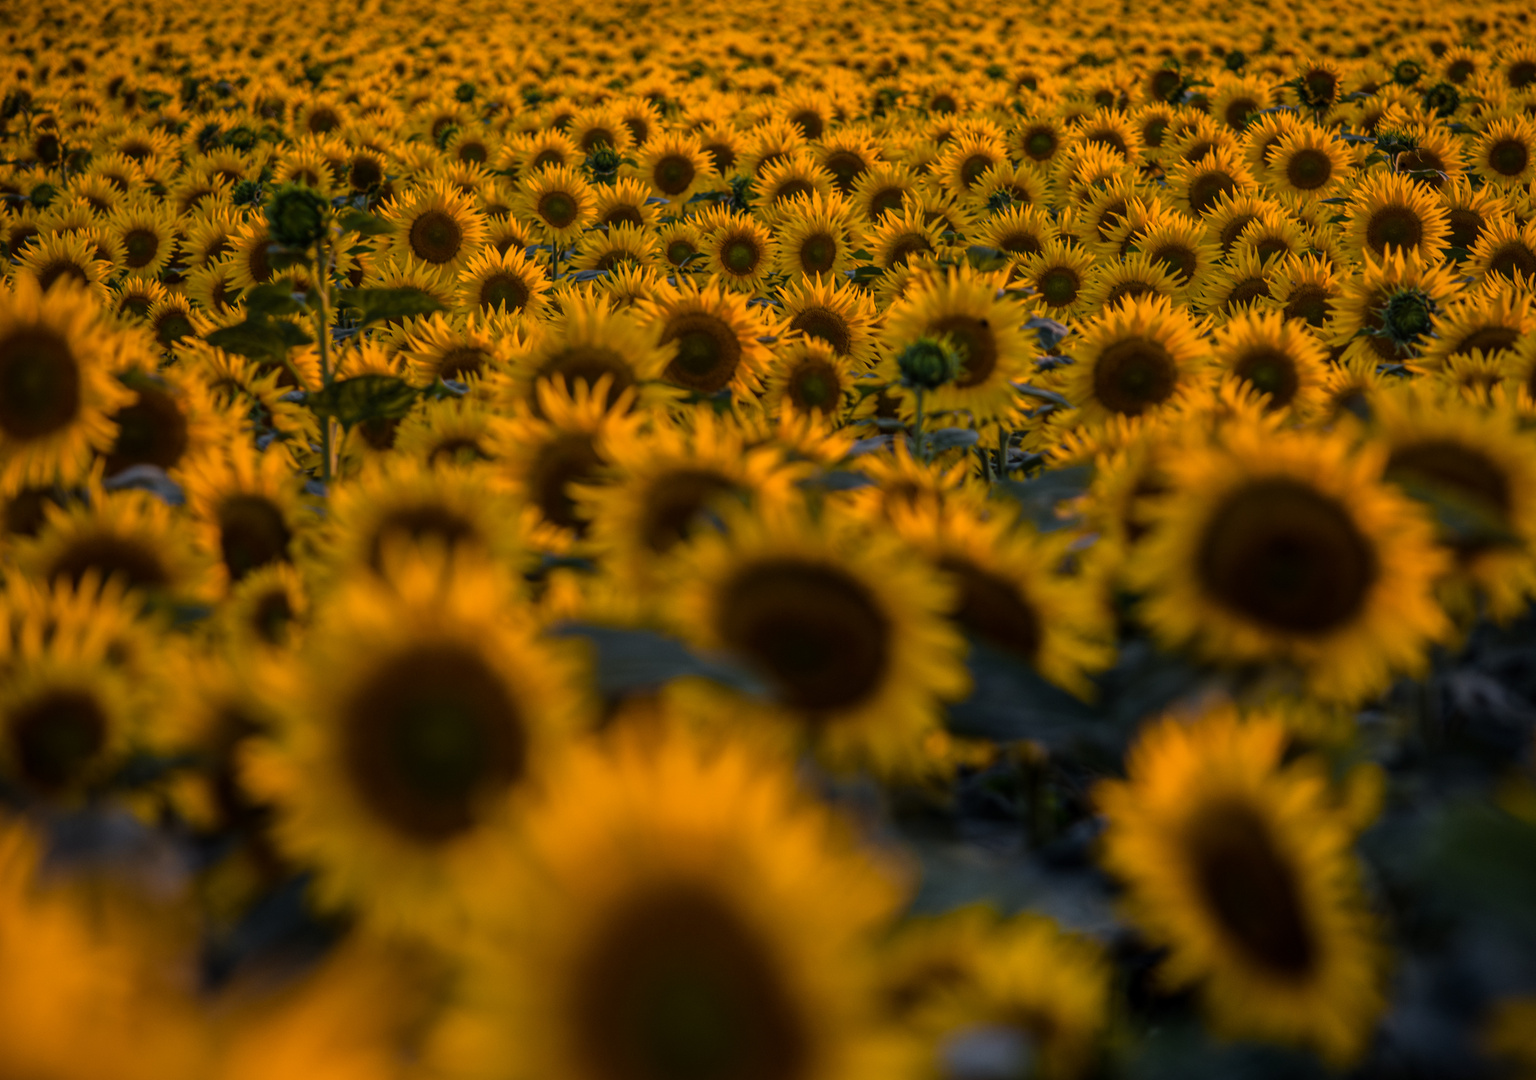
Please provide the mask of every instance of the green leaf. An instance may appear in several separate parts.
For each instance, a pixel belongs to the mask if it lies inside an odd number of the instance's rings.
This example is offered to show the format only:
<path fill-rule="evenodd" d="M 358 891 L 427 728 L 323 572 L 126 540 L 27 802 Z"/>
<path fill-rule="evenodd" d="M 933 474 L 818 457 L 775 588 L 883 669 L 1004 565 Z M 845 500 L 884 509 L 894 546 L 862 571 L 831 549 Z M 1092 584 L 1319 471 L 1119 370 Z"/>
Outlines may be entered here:
<path fill-rule="evenodd" d="M 609 627 L 568 622 L 553 629 L 555 635 L 584 637 L 591 641 L 595 652 L 595 679 L 599 693 L 606 697 L 615 697 L 632 692 L 652 690 L 680 677 L 701 676 L 747 693 L 762 695 L 766 690 L 757 678 L 727 661 L 698 655 L 678 640 L 650 631 Z"/>
<path fill-rule="evenodd" d="M 393 227 L 378 217 L 363 210 L 349 209 L 338 216 L 337 222 L 344 233 L 352 233 L 364 236 L 377 236 L 389 234 Z"/>
<path fill-rule="evenodd" d="M 984 271 L 996 270 L 1008 264 L 1008 255 L 1000 250 L 982 245 L 973 245 L 967 248 L 967 256 L 972 266 L 976 269 Z"/>
<path fill-rule="evenodd" d="M 257 285 L 242 297 L 249 314 L 276 316 L 296 314 L 306 310 L 306 305 L 294 293 L 289 282 L 283 281 L 274 283 Z"/>
<path fill-rule="evenodd" d="M 408 288 L 396 289 L 340 289 L 337 294 L 338 303 L 342 306 L 354 309 L 361 313 L 360 325 L 365 326 L 383 320 L 408 318 L 446 310 L 442 303 L 422 291 Z"/>
<path fill-rule="evenodd" d="M 269 267 L 274 271 L 282 271 L 295 266 L 308 264 L 310 257 L 308 251 L 298 248 L 291 248 L 276 244 L 269 244 L 267 248 L 267 259 Z"/>
<path fill-rule="evenodd" d="M 979 434 L 974 429 L 948 427 L 938 429 L 926 434 L 927 443 L 931 450 L 936 453 L 958 448 L 970 448 L 979 442 Z"/>
<path fill-rule="evenodd" d="M 1015 499 L 1029 518 L 1042 530 L 1058 529 L 1067 524 L 1056 516 L 1056 507 L 1060 502 L 1084 494 L 1093 478 L 1093 466 L 1080 465 L 1046 471 L 1027 480 L 1001 480 L 993 485 L 994 491 Z"/>
<path fill-rule="evenodd" d="M 1482 910 L 1511 921 L 1527 933 L 1536 935 L 1536 826 L 1487 805 L 1465 805 L 1449 813 L 1436 832 L 1428 864 L 1429 879 Z"/>
<path fill-rule="evenodd" d="M 1419 476 L 1393 476 L 1394 481 L 1412 498 L 1426 505 L 1433 514 L 1442 534 L 1456 544 L 1468 546 L 1517 546 L 1522 543 L 1520 536 L 1511 530 L 1503 514 L 1495 507 L 1450 487 Z"/>
<path fill-rule="evenodd" d="M 289 350 L 313 343 L 313 338 L 300 327 L 288 321 L 262 316 L 210 333 L 206 338 L 208 343 L 229 352 L 255 359 L 267 359 L 284 362 Z"/>
<path fill-rule="evenodd" d="M 337 381 L 322 390 L 307 395 L 305 403 L 317 416 L 336 418 L 346 429 L 365 420 L 399 418 L 407 414 L 419 396 L 419 391 L 398 377 L 382 375 L 364 375 Z"/>

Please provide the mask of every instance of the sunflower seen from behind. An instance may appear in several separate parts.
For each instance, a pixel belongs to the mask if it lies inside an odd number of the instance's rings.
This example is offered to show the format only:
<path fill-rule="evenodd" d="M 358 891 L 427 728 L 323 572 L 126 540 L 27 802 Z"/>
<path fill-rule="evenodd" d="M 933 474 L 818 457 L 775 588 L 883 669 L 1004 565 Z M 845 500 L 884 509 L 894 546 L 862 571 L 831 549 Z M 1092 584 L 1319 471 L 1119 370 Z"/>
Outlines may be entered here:
<path fill-rule="evenodd" d="M 1126 885 L 1124 911 L 1152 944 L 1169 950 L 1157 976 L 1168 988 L 1198 987 L 1212 1028 L 1228 1036 L 1308 1046 L 1338 1068 L 1349 1065 L 1365 1051 L 1383 1007 L 1380 932 L 1366 905 L 1354 851 L 1354 821 L 1339 809 L 1323 764 L 1312 757 L 1284 763 L 1288 734 L 1282 718 L 1267 713 L 1243 718 L 1229 705 L 1197 718 L 1166 717 L 1149 726 L 1127 756 L 1127 780 L 1101 782 L 1094 795 L 1107 820 L 1100 861 Z"/>

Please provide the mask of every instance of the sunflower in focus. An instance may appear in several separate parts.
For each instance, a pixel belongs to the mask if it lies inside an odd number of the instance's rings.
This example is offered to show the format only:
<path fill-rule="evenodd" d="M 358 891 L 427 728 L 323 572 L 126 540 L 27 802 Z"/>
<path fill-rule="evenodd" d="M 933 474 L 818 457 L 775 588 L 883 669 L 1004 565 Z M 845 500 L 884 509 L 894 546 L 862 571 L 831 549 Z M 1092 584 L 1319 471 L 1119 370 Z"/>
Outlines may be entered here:
<path fill-rule="evenodd" d="M 1194 720 L 1166 717 L 1145 731 L 1128 756 L 1126 781 L 1103 781 L 1095 796 L 1109 823 L 1103 839 L 1102 864 L 1126 884 L 1125 911 L 1153 944 L 1169 949 L 1158 975 L 1169 987 L 1199 986 L 1211 1024 L 1225 1035 L 1310 1046 L 1335 1066 L 1346 1066 L 1364 1053 L 1383 1007 L 1380 935 L 1362 895 L 1350 821 L 1336 809 L 1322 763 L 1310 757 L 1284 764 L 1288 732 L 1281 718 L 1265 714 L 1242 718 L 1228 705 Z"/>
<path fill-rule="evenodd" d="M 772 355 L 761 339 L 773 336 L 776 328 L 762 313 L 762 308 L 750 306 L 744 298 L 715 279 L 703 287 L 691 282 L 680 282 L 678 287 L 638 306 L 637 313 L 653 328 L 662 348 L 673 353 L 662 377 L 674 386 L 703 396 L 727 392 L 746 400 L 758 390 Z"/>
<path fill-rule="evenodd" d="M 1094 424 L 1113 416 L 1137 416 L 1171 402 L 1179 390 L 1199 383 L 1209 362 L 1209 346 L 1201 340 L 1201 326 L 1183 308 L 1175 308 L 1166 298 L 1133 299 L 1108 309 L 1086 326 L 1072 345 L 1075 361 L 1068 373 L 1065 394 L 1079 409 L 1081 422 Z"/>
<path fill-rule="evenodd" d="M 383 211 L 384 219 L 392 225 L 391 250 L 436 268 L 461 270 L 486 237 L 484 216 L 471 198 L 451 185 L 439 181 L 412 189 L 407 195 L 398 196 Z"/>
<path fill-rule="evenodd" d="M 465 1003 L 441 1030 L 433 1063 L 455 1079 L 501 1080 L 530 1074 L 580 1079 L 752 1076 L 767 1080 L 864 1080 L 906 1074 L 917 1064 L 918 1045 L 887 1026 L 878 1007 L 869 940 L 889 922 L 901 895 L 896 881 L 851 842 L 846 828 L 797 790 L 790 773 L 734 746 L 710 752 L 676 735 L 659 739 L 623 738 L 572 754 L 549 798 L 528 819 L 529 865 L 518 912 L 497 915 L 517 928 L 472 957 Z"/>
<path fill-rule="evenodd" d="M 1290 409 L 1300 416 L 1309 416 L 1322 404 L 1327 370 L 1327 353 L 1313 335 L 1299 322 L 1286 319 L 1278 312 L 1259 313 L 1244 312 L 1222 325 L 1216 332 L 1212 350 L 1216 365 L 1264 397 L 1266 408 L 1274 410 Z"/>

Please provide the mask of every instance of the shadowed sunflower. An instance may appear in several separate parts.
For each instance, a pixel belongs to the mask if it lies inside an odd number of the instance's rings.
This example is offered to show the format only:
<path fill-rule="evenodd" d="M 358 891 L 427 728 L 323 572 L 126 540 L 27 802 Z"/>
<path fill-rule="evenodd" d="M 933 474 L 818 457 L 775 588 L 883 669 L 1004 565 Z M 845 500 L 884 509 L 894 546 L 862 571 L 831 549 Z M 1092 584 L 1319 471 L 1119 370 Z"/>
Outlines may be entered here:
<path fill-rule="evenodd" d="M 429 386 L 441 380 L 451 380 L 467 384 L 479 393 L 509 369 L 511 354 L 519 343 L 520 324 L 506 312 L 488 314 L 479 310 L 459 315 L 451 315 L 440 312 L 408 321 L 395 333 L 394 354 L 389 360 L 417 386 Z M 352 370 L 352 375 L 364 373 Z"/>
<path fill-rule="evenodd" d="M 449 559 L 441 546 L 386 545 L 380 575 L 355 577 L 332 595 L 272 696 L 280 707 L 275 737 L 248 748 L 242 775 L 251 792 L 276 808 L 271 835 L 289 857 L 316 868 L 315 895 L 327 907 L 352 907 L 375 929 L 445 941 L 459 941 L 464 930 L 466 885 L 495 880 L 521 800 L 560 742 L 579 727 L 581 700 L 571 656 L 532 636 L 533 616 L 523 610 L 503 570 L 461 549 Z"/>
<path fill-rule="evenodd" d="M 728 1080 L 866 1080 L 917 1073 L 919 1045 L 899 1035 L 879 1010 L 868 942 L 892 919 L 902 891 L 885 870 L 852 845 L 844 825 L 797 790 L 790 772 L 734 745 L 709 752 L 675 734 L 661 739 L 624 738 L 614 746 L 582 748 L 566 764 L 548 800 L 527 819 L 530 860 L 515 912 L 497 903 L 498 945 L 470 955 L 465 1005 L 448 1018 L 434 1043 L 433 1064 L 455 1080 L 503 1080 L 528 1074 L 582 1080 Z"/>
<path fill-rule="evenodd" d="M 1506 620 L 1525 610 L 1536 585 L 1536 444 L 1519 429 L 1518 412 L 1505 398 L 1482 406 L 1431 392 L 1421 385 L 1411 384 L 1377 396 L 1373 401 L 1373 431 L 1387 450 L 1383 478 L 1401 487 L 1409 496 L 1451 505 L 1461 518 L 1454 529 L 1441 526 L 1440 541 L 1453 554 L 1454 570 L 1448 583 L 1447 606 L 1458 615 L 1472 617 L 1476 605 L 1464 593 L 1471 591 L 1482 598 L 1489 615 Z"/>
<path fill-rule="evenodd" d="M 751 307 L 738 292 L 728 291 L 717 277 L 703 287 L 686 280 L 657 299 L 637 305 L 636 313 L 651 325 L 663 349 L 673 354 L 662 377 L 674 386 L 701 395 L 712 395 L 727 391 L 736 398 L 748 399 L 760 389 L 761 380 L 771 361 L 771 352 L 761 339 L 774 336 L 778 329 L 758 307 Z"/>
<path fill-rule="evenodd" d="M 439 466 L 472 468 L 476 463 L 493 460 L 492 441 L 493 412 L 486 402 L 465 395 L 424 402 L 404 418 L 397 427 L 394 449 L 399 454 L 414 458 L 431 467 Z"/>
<path fill-rule="evenodd" d="M 1237 150 L 1224 146 L 1218 146 L 1198 161 L 1181 163 L 1169 179 L 1182 208 L 1197 218 L 1210 214 L 1225 200 L 1254 185 L 1254 180 Z"/>
<path fill-rule="evenodd" d="M 1518 290 L 1505 285 L 1485 289 L 1482 294 L 1449 304 L 1435 316 L 1432 339 L 1417 361 L 1420 366 L 1433 369 L 1448 363 L 1452 358 L 1477 356 L 1496 364 L 1511 355 L 1521 339 L 1536 328 L 1536 315 L 1533 311 L 1531 298 Z"/>
<path fill-rule="evenodd" d="M 945 248 L 942 223 L 936 220 L 930 221 L 920 203 L 912 200 L 896 211 L 887 214 L 869 231 L 867 241 L 874 265 L 889 271 L 908 266 L 916 257 L 932 257 Z"/>
<path fill-rule="evenodd" d="M 136 337 L 108 328 L 96 303 L 84 292 L 63 284 L 45 294 L 31 278 L 20 276 L 11 288 L 0 286 L 0 491 L 9 496 L 22 488 L 76 483 L 84 477 L 96 452 L 109 452 L 118 433 L 109 415 L 132 400 L 130 392 L 115 379 L 113 371 L 136 356 L 124 348 L 139 343 Z"/>
<path fill-rule="evenodd" d="M 1028 258 L 1016 271 L 1018 281 L 1034 291 L 1038 301 L 1049 315 L 1059 318 L 1075 316 L 1081 305 L 1081 299 L 1095 259 L 1079 245 L 1069 245 L 1053 239 L 1044 244 L 1041 252 Z"/>
<path fill-rule="evenodd" d="M 136 369 L 122 373 L 118 379 L 134 393 L 133 399 L 110 416 L 119 431 L 110 451 L 103 455 L 105 474 L 108 478 L 135 466 L 150 465 L 170 472 L 189 458 L 229 442 L 237 434 L 238 417 L 218 407 L 203 380 L 195 373 L 169 365 L 152 374 Z"/>
<path fill-rule="evenodd" d="M 1428 644 L 1443 637 L 1449 626 L 1434 597 L 1434 583 L 1447 566 L 1425 514 L 1380 480 L 1386 453 L 1377 446 L 1355 452 L 1348 434 L 1278 433 L 1263 424 L 1229 423 L 1213 446 L 1189 449 L 1165 462 L 1169 491 L 1151 507 L 1152 530 L 1143 542 L 1142 557 L 1128 568 L 1133 585 L 1145 591 L 1141 617 L 1164 644 L 1191 647 L 1207 658 L 1232 664 L 1290 663 L 1301 670 L 1311 693 L 1329 700 L 1357 700 L 1388 685 L 1394 674 L 1422 670 Z"/>
<path fill-rule="evenodd" d="M 1284 319 L 1279 312 L 1258 313 L 1246 312 L 1236 316 L 1216 330 L 1212 354 L 1217 365 L 1263 396 L 1266 410 L 1291 410 L 1300 418 L 1310 417 L 1324 402 L 1328 354 L 1315 337 L 1299 322 Z"/>
<path fill-rule="evenodd" d="M 434 267 L 457 271 L 477 252 L 485 237 L 485 220 L 474 199 L 447 182 L 435 181 L 397 196 L 380 213 L 392 227 L 390 250 Z"/>
<path fill-rule="evenodd" d="M 884 339 L 888 353 L 881 370 L 892 385 L 900 380 L 895 355 L 920 338 L 946 337 L 960 357 L 960 369 L 955 378 L 925 395 L 925 408 L 933 413 L 966 412 L 978 427 L 1014 416 L 1020 407 L 1020 397 L 1013 384 L 1033 374 L 1034 345 L 1021 326 L 1030 313 L 1011 296 L 998 297 L 1002 281 L 998 275 L 981 273 L 968 266 L 916 277 L 903 296 L 886 313 Z M 904 386 L 891 391 L 905 402 L 913 393 Z"/>
<path fill-rule="evenodd" d="M 1075 363 L 1068 369 L 1064 393 L 1079 409 L 1081 423 L 1098 424 L 1113 415 L 1136 416 L 1172 401 L 1179 390 L 1203 379 L 1210 351 L 1201 338 L 1202 325 L 1162 297 L 1148 300 L 1132 300 L 1110 308 L 1082 329 L 1082 335 L 1071 345 Z"/>
<path fill-rule="evenodd" d="M 1126 884 L 1125 911 L 1152 943 L 1170 950 L 1158 974 L 1171 988 L 1199 984 L 1211 1024 L 1224 1035 L 1309 1046 L 1334 1065 L 1345 1066 L 1363 1054 L 1383 1007 L 1380 936 L 1361 891 L 1351 820 L 1338 810 L 1323 763 L 1311 757 L 1282 765 L 1288 735 L 1283 719 L 1265 714 L 1242 720 L 1227 706 L 1194 721 L 1168 717 L 1146 731 L 1127 757 L 1128 780 L 1101 783 L 1095 795 L 1108 820 L 1101 861 Z"/>
<path fill-rule="evenodd" d="M 123 268 L 132 277 L 155 278 L 170 261 L 176 244 L 173 220 L 161 205 L 148 202 L 136 202 L 119 208 L 108 220 L 106 227 L 122 244 Z"/>
<path fill-rule="evenodd" d="M 1268 281 L 1272 301 L 1285 319 L 1300 321 L 1315 329 L 1321 329 L 1330 319 L 1341 290 L 1339 273 L 1330 262 L 1312 255 L 1292 255 L 1284 258 L 1269 272 Z"/>
<path fill-rule="evenodd" d="M 99 257 L 97 242 L 87 231 L 73 233 L 59 232 L 40 236 L 22 252 L 14 287 L 19 289 L 22 279 L 29 279 L 37 285 L 40 292 L 48 292 L 57 282 L 67 281 L 89 294 L 98 302 L 104 304 L 110 300 L 105 283 L 112 269 L 111 264 Z"/>
<path fill-rule="evenodd" d="M 880 162 L 873 165 L 857 179 L 849 196 L 854 205 L 870 222 L 877 223 L 888 214 L 898 211 L 909 200 L 917 200 L 922 186 L 917 173 L 904 163 Z"/>
<path fill-rule="evenodd" d="M 724 650 L 757 670 L 776 692 L 785 723 L 784 738 L 809 744 L 831 768 L 869 767 L 889 777 L 921 773 L 925 764 L 924 739 L 939 726 L 939 702 L 963 696 L 969 682 L 961 660 L 964 643 L 943 617 L 953 600 L 947 585 L 890 535 L 869 531 L 848 514 L 829 507 L 815 524 L 798 506 L 760 506 L 755 514 L 728 512 L 725 532 L 703 532 L 671 555 L 671 611 L 676 627 L 702 647 Z"/>

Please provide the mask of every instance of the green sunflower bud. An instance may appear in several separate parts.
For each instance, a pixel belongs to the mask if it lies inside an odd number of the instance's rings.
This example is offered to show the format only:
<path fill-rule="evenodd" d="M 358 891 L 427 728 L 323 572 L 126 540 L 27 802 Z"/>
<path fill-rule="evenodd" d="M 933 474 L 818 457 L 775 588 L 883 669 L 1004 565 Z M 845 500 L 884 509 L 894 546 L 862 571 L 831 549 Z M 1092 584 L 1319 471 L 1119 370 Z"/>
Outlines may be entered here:
<path fill-rule="evenodd" d="M 944 337 L 923 337 L 905 347 L 897 357 L 897 362 L 903 384 L 911 388 L 928 390 L 935 389 L 953 380 L 959 373 L 962 365 L 959 354 Z"/>
<path fill-rule="evenodd" d="M 323 196 L 312 189 L 296 184 L 285 184 L 274 191 L 266 206 L 266 214 L 270 235 L 274 242 L 293 248 L 307 248 L 320 239 L 325 230 L 329 205 Z"/>

